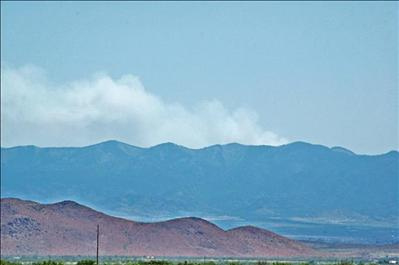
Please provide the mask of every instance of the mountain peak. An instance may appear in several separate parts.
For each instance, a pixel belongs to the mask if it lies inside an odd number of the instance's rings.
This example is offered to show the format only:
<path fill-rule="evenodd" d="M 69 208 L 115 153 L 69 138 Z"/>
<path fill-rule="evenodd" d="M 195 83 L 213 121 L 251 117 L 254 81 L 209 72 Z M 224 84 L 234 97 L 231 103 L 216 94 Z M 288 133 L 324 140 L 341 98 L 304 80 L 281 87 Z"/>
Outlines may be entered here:
<path fill-rule="evenodd" d="M 164 143 L 163 143 L 150 147 L 150 149 L 173 149 L 171 150 L 176 149 L 189 149 L 185 147 L 171 142 L 166 142 Z"/>
<path fill-rule="evenodd" d="M 100 143 L 101 144 L 106 145 L 110 145 L 123 144 L 127 144 L 123 142 L 117 140 L 111 139 L 112 140 L 108 140 Z"/>
<path fill-rule="evenodd" d="M 302 141 L 297 141 L 289 143 L 285 145 L 282 146 L 291 147 L 319 147 L 328 149 L 327 148 L 327 147 L 323 145 L 310 143 Z"/>
<path fill-rule="evenodd" d="M 76 202 L 71 200 L 65 200 L 63 201 L 54 203 L 51 205 L 57 205 L 65 207 L 69 206 L 70 207 L 78 207 L 83 206 Z"/>
<path fill-rule="evenodd" d="M 330 149 L 335 152 L 344 153 L 350 155 L 355 155 L 355 153 L 350 150 L 339 146 L 337 146 L 330 148 Z"/>
<path fill-rule="evenodd" d="M 88 147 L 98 147 L 111 146 L 115 147 L 122 146 L 137 147 L 120 141 L 114 140 L 108 140 L 99 143 L 87 146 Z"/>

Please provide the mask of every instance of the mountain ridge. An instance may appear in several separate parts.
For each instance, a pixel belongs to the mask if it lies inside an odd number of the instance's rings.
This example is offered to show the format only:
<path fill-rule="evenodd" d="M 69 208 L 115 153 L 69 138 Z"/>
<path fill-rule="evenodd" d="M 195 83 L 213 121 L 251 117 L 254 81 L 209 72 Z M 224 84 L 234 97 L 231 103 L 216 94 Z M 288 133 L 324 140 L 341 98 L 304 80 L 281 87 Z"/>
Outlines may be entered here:
<path fill-rule="evenodd" d="M 249 146 L 237 144 L 217 145 L 199 149 L 190 149 L 169 143 L 149 148 L 139 148 L 115 141 L 79 148 L 48 148 L 20 147 L 1 150 L 1 192 L 4 197 L 20 197 L 43 202 L 71 198 L 120 216 L 137 216 L 141 219 L 162 219 L 184 215 L 209 216 L 213 219 L 219 219 L 218 224 L 226 228 L 244 224 L 256 224 L 263 227 L 276 224 L 277 232 L 284 234 L 303 234 L 312 236 L 333 237 L 340 236 L 348 231 L 356 231 L 365 226 L 374 227 L 386 227 L 385 231 L 377 228 L 375 235 L 355 232 L 358 241 L 399 240 L 399 233 L 396 225 L 399 218 L 397 203 L 399 167 L 399 153 L 395 151 L 375 156 L 351 154 L 346 150 L 299 142 L 281 146 Z M 321 228 L 322 224 L 329 225 L 330 232 Z M 313 230 L 299 230 L 311 225 Z M 290 229 L 294 221 L 298 230 Z M 281 226 L 282 221 L 287 227 Z"/>
<path fill-rule="evenodd" d="M 369 156 L 378 156 L 387 154 L 392 153 L 398 153 L 399 155 L 399 150 L 389 150 L 383 153 L 371 154 L 360 154 L 353 151 L 347 148 L 340 146 L 336 146 L 330 147 L 320 144 L 315 144 L 303 141 L 296 141 L 285 144 L 279 145 L 261 145 L 243 144 L 235 142 L 228 143 L 222 144 L 214 144 L 202 147 L 196 148 L 192 148 L 181 145 L 171 142 L 166 142 L 146 147 L 143 147 L 130 144 L 117 140 L 107 140 L 100 142 L 96 143 L 82 146 L 48 146 L 26 145 L 21 145 L 5 147 L 1 146 L 1 149 L 27 148 L 52 149 L 67 149 L 65 148 L 77 149 L 93 147 L 98 147 L 110 145 L 116 145 L 139 149 L 143 150 L 146 149 L 151 149 L 158 148 L 166 146 L 171 146 L 178 147 L 189 150 L 199 150 L 220 147 L 238 146 L 245 147 L 265 147 L 274 148 L 292 146 L 296 146 L 300 145 L 305 146 L 322 147 L 331 150 L 340 151 L 356 155 Z"/>
<path fill-rule="evenodd" d="M 1 244 L 2 255 L 89 255 L 95 251 L 95 225 L 100 224 L 101 255 L 158 256 L 207 256 L 218 257 L 227 256 L 242 257 L 279 256 L 284 257 L 322 255 L 322 253 L 293 240 L 278 235 L 257 227 L 256 234 L 248 235 L 248 227 L 238 227 L 234 230 L 224 230 L 209 221 L 196 217 L 188 217 L 152 223 L 143 223 L 107 215 L 73 201 L 65 201 L 49 204 L 45 204 L 13 198 L 2 198 L 0 203 L 1 209 Z"/>

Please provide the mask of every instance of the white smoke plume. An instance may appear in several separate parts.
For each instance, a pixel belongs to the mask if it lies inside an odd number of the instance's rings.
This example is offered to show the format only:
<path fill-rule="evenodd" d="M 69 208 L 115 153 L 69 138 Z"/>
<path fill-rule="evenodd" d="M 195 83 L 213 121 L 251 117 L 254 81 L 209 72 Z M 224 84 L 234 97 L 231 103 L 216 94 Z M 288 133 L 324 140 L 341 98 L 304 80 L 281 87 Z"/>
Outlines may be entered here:
<path fill-rule="evenodd" d="M 33 66 L 26 66 L 19 68 L 5 67 L 1 68 L 1 146 L 31 145 L 46 146 L 83 146 L 107 140 L 114 139 L 138 146 L 150 146 L 165 142 L 172 142 L 192 148 L 197 148 L 215 144 L 221 144 L 233 142 L 257 145 L 278 145 L 285 144 L 287 140 L 270 131 L 264 129 L 258 122 L 257 115 L 254 111 L 244 108 L 239 108 L 232 110 L 226 109 L 221 102 L 214 100 L 199 102 L 194 106 L 189 108 L 177 103 L 166 102 L 161 98 L 151 93 L 145 89 L 137 77 L 130 75 L 125 75 L 118 79 L 114 79 L 104 74 L 94 76 L 86 80 L 82 80 L 60 84 L 54 84 L 46 77 L 46 73 L 40 68 Z"/>

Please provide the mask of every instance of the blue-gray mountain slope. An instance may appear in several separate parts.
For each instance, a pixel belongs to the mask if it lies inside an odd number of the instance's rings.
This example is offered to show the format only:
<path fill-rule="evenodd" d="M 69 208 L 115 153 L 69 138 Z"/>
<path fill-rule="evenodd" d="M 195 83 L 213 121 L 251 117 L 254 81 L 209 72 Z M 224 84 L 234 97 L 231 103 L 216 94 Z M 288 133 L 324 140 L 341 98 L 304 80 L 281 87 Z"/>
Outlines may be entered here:
<path fill-rule="evenodd" d="M 190 149 L 170 143 L 163 144 L 149 148 L 141 148 L 114 141 L 110 141 L 90 146 L 78 148 L 40 148 L 33 146 L 1 148 L 1 186 L 2 196 L 13 196 L 44 201 L 64 199 L 74 199 L 121 215 L 159 218 L 192 215 L 208 217 L 228 226 L 234 222 L 249 223 L 261 225 L 272 222 L 304 226 L 312 224 L 315 229 L 323 230 L 366 226 L 388 229 L 381 238 L 392 236 L 393 241 L 398 238 L 397 228 L 399 215 L 399 153 L 395 151 L 380 155 L 357 155 L 343 148 L 331 148 L 299 142 L 277 147 L 265 146 L 247 146 L 238 144 L 216 145 L 200 149 Z M 345 236 L 345 231 L 336 234 Z"/>

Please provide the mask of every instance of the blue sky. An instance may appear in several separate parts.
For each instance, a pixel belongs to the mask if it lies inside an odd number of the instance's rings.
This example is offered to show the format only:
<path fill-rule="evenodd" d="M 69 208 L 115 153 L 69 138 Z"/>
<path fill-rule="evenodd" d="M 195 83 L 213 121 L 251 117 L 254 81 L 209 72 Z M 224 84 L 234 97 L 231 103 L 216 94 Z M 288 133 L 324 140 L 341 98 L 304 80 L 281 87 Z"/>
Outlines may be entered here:
<path fill-rule="evenodd" d="M 331 146 L 343 146 L 359 153 L 381 153 L 398 148 L 398 6 L 395 2 L 98 2 L 1 2 L 2 119 L 2 145 L 36 144 L 41 145 L 84 145 L 108 138 L 113 138 L 144 146 L 164 141 L 172 141 L 193 147 L 235 141 L 250 144 L 280 144 L 299 140 Z M 95 98 L 101 98 L 101 103 L 93 102 Z M 73 140 L 81 133 L 80 141 Z M 135 97 L 129 101 L 123 101 L 127 97 Z"/>

